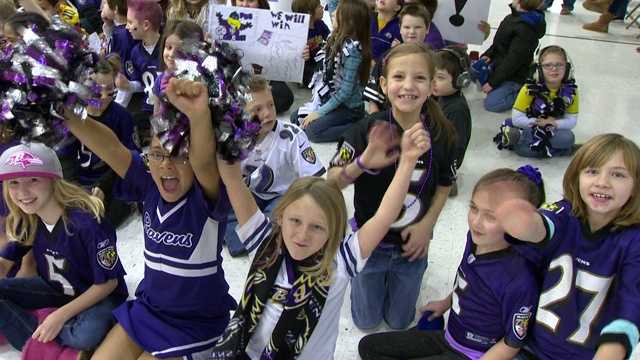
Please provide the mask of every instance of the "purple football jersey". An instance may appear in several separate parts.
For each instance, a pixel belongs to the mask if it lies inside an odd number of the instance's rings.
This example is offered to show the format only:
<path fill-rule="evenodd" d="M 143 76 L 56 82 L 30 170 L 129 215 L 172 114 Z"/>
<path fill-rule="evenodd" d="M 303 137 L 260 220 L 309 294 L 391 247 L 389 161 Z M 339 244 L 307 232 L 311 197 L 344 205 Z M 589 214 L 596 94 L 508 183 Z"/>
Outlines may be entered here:
<path fill-rule="evenodd" d="M 470 232 L 468 233 L 466 245 L 462 260 L 458 268 L 455 287 L 452 296 L 452 306 L 447 327 L 447 331 L 457 344 L 477 352 L 485 352 L 503 337 L 506 344 L 517 348 L 522 347 L 528 332 L 528 325 L 533 318 L 539 294 L 534 268 L 530 263 L 511 248 L 485 254 L 475 255 L 475 246 L 472 241 Z"/>
<path fill-rule="evenodd" d="M 152 101 L 153 95 L 153 87 L 157 76 L 160 71 L 159 54 L 160 41 L 157 42 L 151 54 L 145 47 L 142 41 L 138 41 L 133 47 L 125 64 L 125 74 L 130 81 L 139 81 L 142 85 L 145 99 L 142 110 L 149 113 L 153 113 L 153 105 Z"/>
<path fill-rule="evenodd" d="M 81 185 L 86 186 L 94 186 L 103 175 L 111 170 L 106 163 L 77 140 L 70 145 L 70 150 L 64 152 L 69 153 L 77 159 L 78 170 L 78 180 Z M 116 135 L 121 143 L 132 151 L 137 149 L 133 139 L 134 132 L 133 127 L 133 120 L 130 114 L 120 105 L 112 101 L 109 106 L 101 116 L 96 118 L 96 120 L 110 128 Z"/>
<path fill-rule="evenodd" d="M 94 284 L 101 284 L 112 279 L 118 279 L 118 286 L 113 294 L 121 295 L 122 302 L 126 299 L 128 294 L 124 279 L 125 271 L 119 259 L 116 246 L 116 234 L 112 226 L 105 221 L 98 223 L 92 214 L 78 209 L 67 210 L 67 219 L 66 227 L 61 217 L 51 231 L 39 220 L 35 239 L 32 246 L 23 246 L 20 242 L 10 241 L 0 255 L 2 257 L 12 261 L 20 259 L 32 249 L 38 274 L 54 287 L 69 296 L 78 296 L 83 293 Z"/>
<path fill-rule="evenodd" d="M 136 291 L 137 298 L 159 312 L 167 312 L 187 317 L 204 317 L 215 318 L 227 315 L 236 305 L 233 299 L 228 293 L 229 287 L 224 277 L 221 254 L 222 245 L 219 240 L 224 233 L 227 214 L 230 207 L 223 187 L 215 204 L 210 203 L 206 198 L 201 187 L 195 179 L 192 187 L 182 199 L 169 204 L 163 200 L 150 174 L 146 170 L 139 154 L 132 152 L 132 162 L 120 187 L 125 197 L 134 201 L 143 202 L 144 207 L 142 216 L 145 245 L 145 274 Z M 226 324 L 221 324 L 221 332 Z"/>
<path fill-rule="evenodd" d="M 572 213 L 571 205 L 566 199 L 556 203 L 544 206 L 540 211 L 547 230 L 547 237 L 540 244 L 527 244 L 512 238 L 507 239 L 515 244 L 517 251 L 536 262 L 544 272 L 542 288 L 535 323 L 533 327 L 529 345 L 535 354 L 542 359 L 593 359 L 603 328 L 614 320 L 623 319 L 635 325 L 636 329 L 640 326 L 640 230 L 637 226 L 613 230 L 610 225 L 594 233 Z"/>

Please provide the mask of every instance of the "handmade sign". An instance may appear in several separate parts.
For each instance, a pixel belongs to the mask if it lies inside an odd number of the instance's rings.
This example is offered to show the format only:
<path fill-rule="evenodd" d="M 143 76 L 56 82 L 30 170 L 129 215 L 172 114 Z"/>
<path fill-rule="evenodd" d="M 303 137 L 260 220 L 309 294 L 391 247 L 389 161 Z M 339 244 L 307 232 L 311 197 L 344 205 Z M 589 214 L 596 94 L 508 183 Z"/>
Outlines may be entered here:
<path fill-rule="evenodd" d="M 242 62 L 244 68 L 269 80 L 276 80 L 294 82 L 302 82 L 304 63 L 302 53 L 307 40 L 309 15 L 305 14 L 236 7 L 214 5 L 210 2 L 208 25 L 208 31 L 215 40 L 228 43 L 243 53 Z"/>
<path fill-rule="evenodd" d="M 444 39 L 455 42 L 467 44 L 482 44 L 484 40 L 484 34 L 478 27 L 481 21 L 487 21 L 490 7 L 490 0 L 475 0 L 471 1 L 465 0 L 440 0 L 432 22 L 436 24 Z"/>

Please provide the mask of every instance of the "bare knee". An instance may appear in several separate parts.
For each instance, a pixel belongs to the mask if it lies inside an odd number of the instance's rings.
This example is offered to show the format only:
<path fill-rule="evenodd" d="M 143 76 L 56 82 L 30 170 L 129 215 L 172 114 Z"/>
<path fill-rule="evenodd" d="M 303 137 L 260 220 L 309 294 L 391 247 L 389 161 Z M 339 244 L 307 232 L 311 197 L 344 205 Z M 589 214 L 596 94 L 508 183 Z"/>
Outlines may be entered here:
<path fill-rule="evenodd" d="M 91 359 L 94 360 L 137 360 L 143 353 L 143 349 L 132 340 L 122 327 L 117 323 L 110 331 L 94 353 Z"/>

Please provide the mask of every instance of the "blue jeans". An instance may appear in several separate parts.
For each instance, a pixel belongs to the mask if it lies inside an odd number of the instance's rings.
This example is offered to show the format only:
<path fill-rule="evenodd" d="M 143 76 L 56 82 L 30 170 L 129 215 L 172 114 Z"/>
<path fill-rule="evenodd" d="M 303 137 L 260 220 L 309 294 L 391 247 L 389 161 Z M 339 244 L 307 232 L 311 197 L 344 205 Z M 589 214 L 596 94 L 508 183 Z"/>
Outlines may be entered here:
<path fill-rule="evenodd" d="M 238 223 L 234 212 L 232 211 L 228 214 L 225 236 L 225 240 L 230 254 L 234 257 L 246 254 L 246 250 L 242 242 L 239 238 L 235 230 Z M 268 217 L 277 204 L 280 197 L 268 200 L 264 200 L 253 195 L 257 204 L 261 211 Z"/>
<path fill-rule="evenodd" d="M 304 129 L 310 141 L 317 143 L 330 142 L 335 142 L 356 122 L 363 118 L 365 114 L 363 108 L 351 109 L 341 106 L 323 116 L 321 116 Z M 297 124 L 303 119 L 298 119 L 298 112 L 297 110 L 291 114 L 291 122 Z"/>
<path fill-rule="evenodd" d="M 570 155 L 573 146 L 575 142 L 575 137 L 572 131 L 568 129 L 556 129 L 554 132 L 554 136 L 549 140 L 551 144 L 551 153 L 555 156 L 563 156 Z M 533 133 L 530 129 L 521 129 L 521 135 L 517 143 L 514 147 L 514 151 L 519 155 L 524 157 L 541 158 L 546 158 L 542 153 L 531 150 L 529 145 L 534 142 Z"/>
<path fill-rule="evenodd" d="M 515 102 L 517 95 L 523 85 L 512 81 L 506 81 L 488 93 L 484 101 L 484 106 L 487 111 L 500 113 L 509 110 L 511 110 Z"/>
<path fill-rule="evenodd" d="M 563 0 L 563 7 L 573 10 L 574 9 L 574 5 L 576 0 Z M 552 6 L 554 0 L 545 0 L 544 3 L 544 8 L 548 8 Z"/>
<path fill-rule="evenodd" d="M 21 350 L 38 326 L 38 319 L 27 310 L 51 307 L 61 307 L 75 299 L 64 294 L 50 286 L 42 277 L 33 277 L 31 278 L 13 278 L 0 280 L 0 332 L 14 348 Z M 122 302 L 113 297 L 109 296 L 92 307 L 82 312 L 65 323 L 56 339 L 59 344 L 81 350 L 91 350 L 96 348 L 113 325 L 112 310 Z"/>
<path fill-rule="evenodd" d="M 376 327 L 384 320 L 391 329 L 406 329 L 414 319 L 416 304 L 420 291 L 423 276 L 428 264 L 427 257 L 410 262 L 402 256 L 402 251 L 400 247 L 383 247 L 379 246 L 373 252 L 364 268 L 351 282 L 351 310 L 354 323 L 359 329 L 372 329 Z"/>

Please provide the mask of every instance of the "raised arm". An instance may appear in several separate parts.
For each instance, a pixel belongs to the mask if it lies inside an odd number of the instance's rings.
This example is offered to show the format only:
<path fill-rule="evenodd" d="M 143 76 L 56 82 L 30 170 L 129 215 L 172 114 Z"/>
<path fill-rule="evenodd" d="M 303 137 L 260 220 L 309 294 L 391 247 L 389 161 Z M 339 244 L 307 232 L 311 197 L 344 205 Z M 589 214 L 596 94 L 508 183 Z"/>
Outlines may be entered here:
<path fill-rule="evenodd" d="M 519 240 L 535 243 L 543 241 L 547 233 L 542 217 L 531 203 L 522 199 L 511 199 L 505 201 L 497 207 L 496 217 L 506 233 Z"/>
<path fill-rule="evenodd" d="M 380 205 L 373 217 L 366 222 L 358 232 L 358 236 L 361 254 L 362 258 L 367 258 L 376 247 L 388 231 L 390 226 L 397 218 L 404 204 L 404 200 L 411 180 L 411 174 L 415 167 L 417 161 L 420 156 L 430 149 L 431 145 L 430 140 L 421 123 L 417 123 L 416 125 L 404 132 L 402 139 L 400 162 L 392 181 L 384 195 Z"/>
<path fill-rule="evenodd" d="M 169 82 L 166 90 L 166 94 L 169 100 L 175 107 L 189 118 L 190 124 L 190 137 L 189 160 L 198 181 L 204 190 L 209 201 L 217 199 L 220 186 L 220 178 L 216 158 L 216 145 L 210 110 L 208 104 L 208 93 L 206 88 L 202 83 L 172 78 Z"/>
<path fill-rule="evenodd" d="M 131 163 L 131 153 L 119 140 L 113 131 L 103 124 L 89 117 L 83 121 L 74 115 L 69 111 L 65 111 L 66 125 L 69 129 L 79 140 L 113 169 L 115 173 L 123 179 Z"/>
<path fill-rule="evenodd" d="M 246 186 L 241 173 L 240 162 L 238 161 L 232 164 L 228 163 L 222 159 L 218 157 L 218 164 L 220 172 L 220 175 L 226 187 L 229 199 L 239 224 L 241 226 L 247 223 L 256 212 L 258 209 L 256 202 L 249 188 Z"/>

